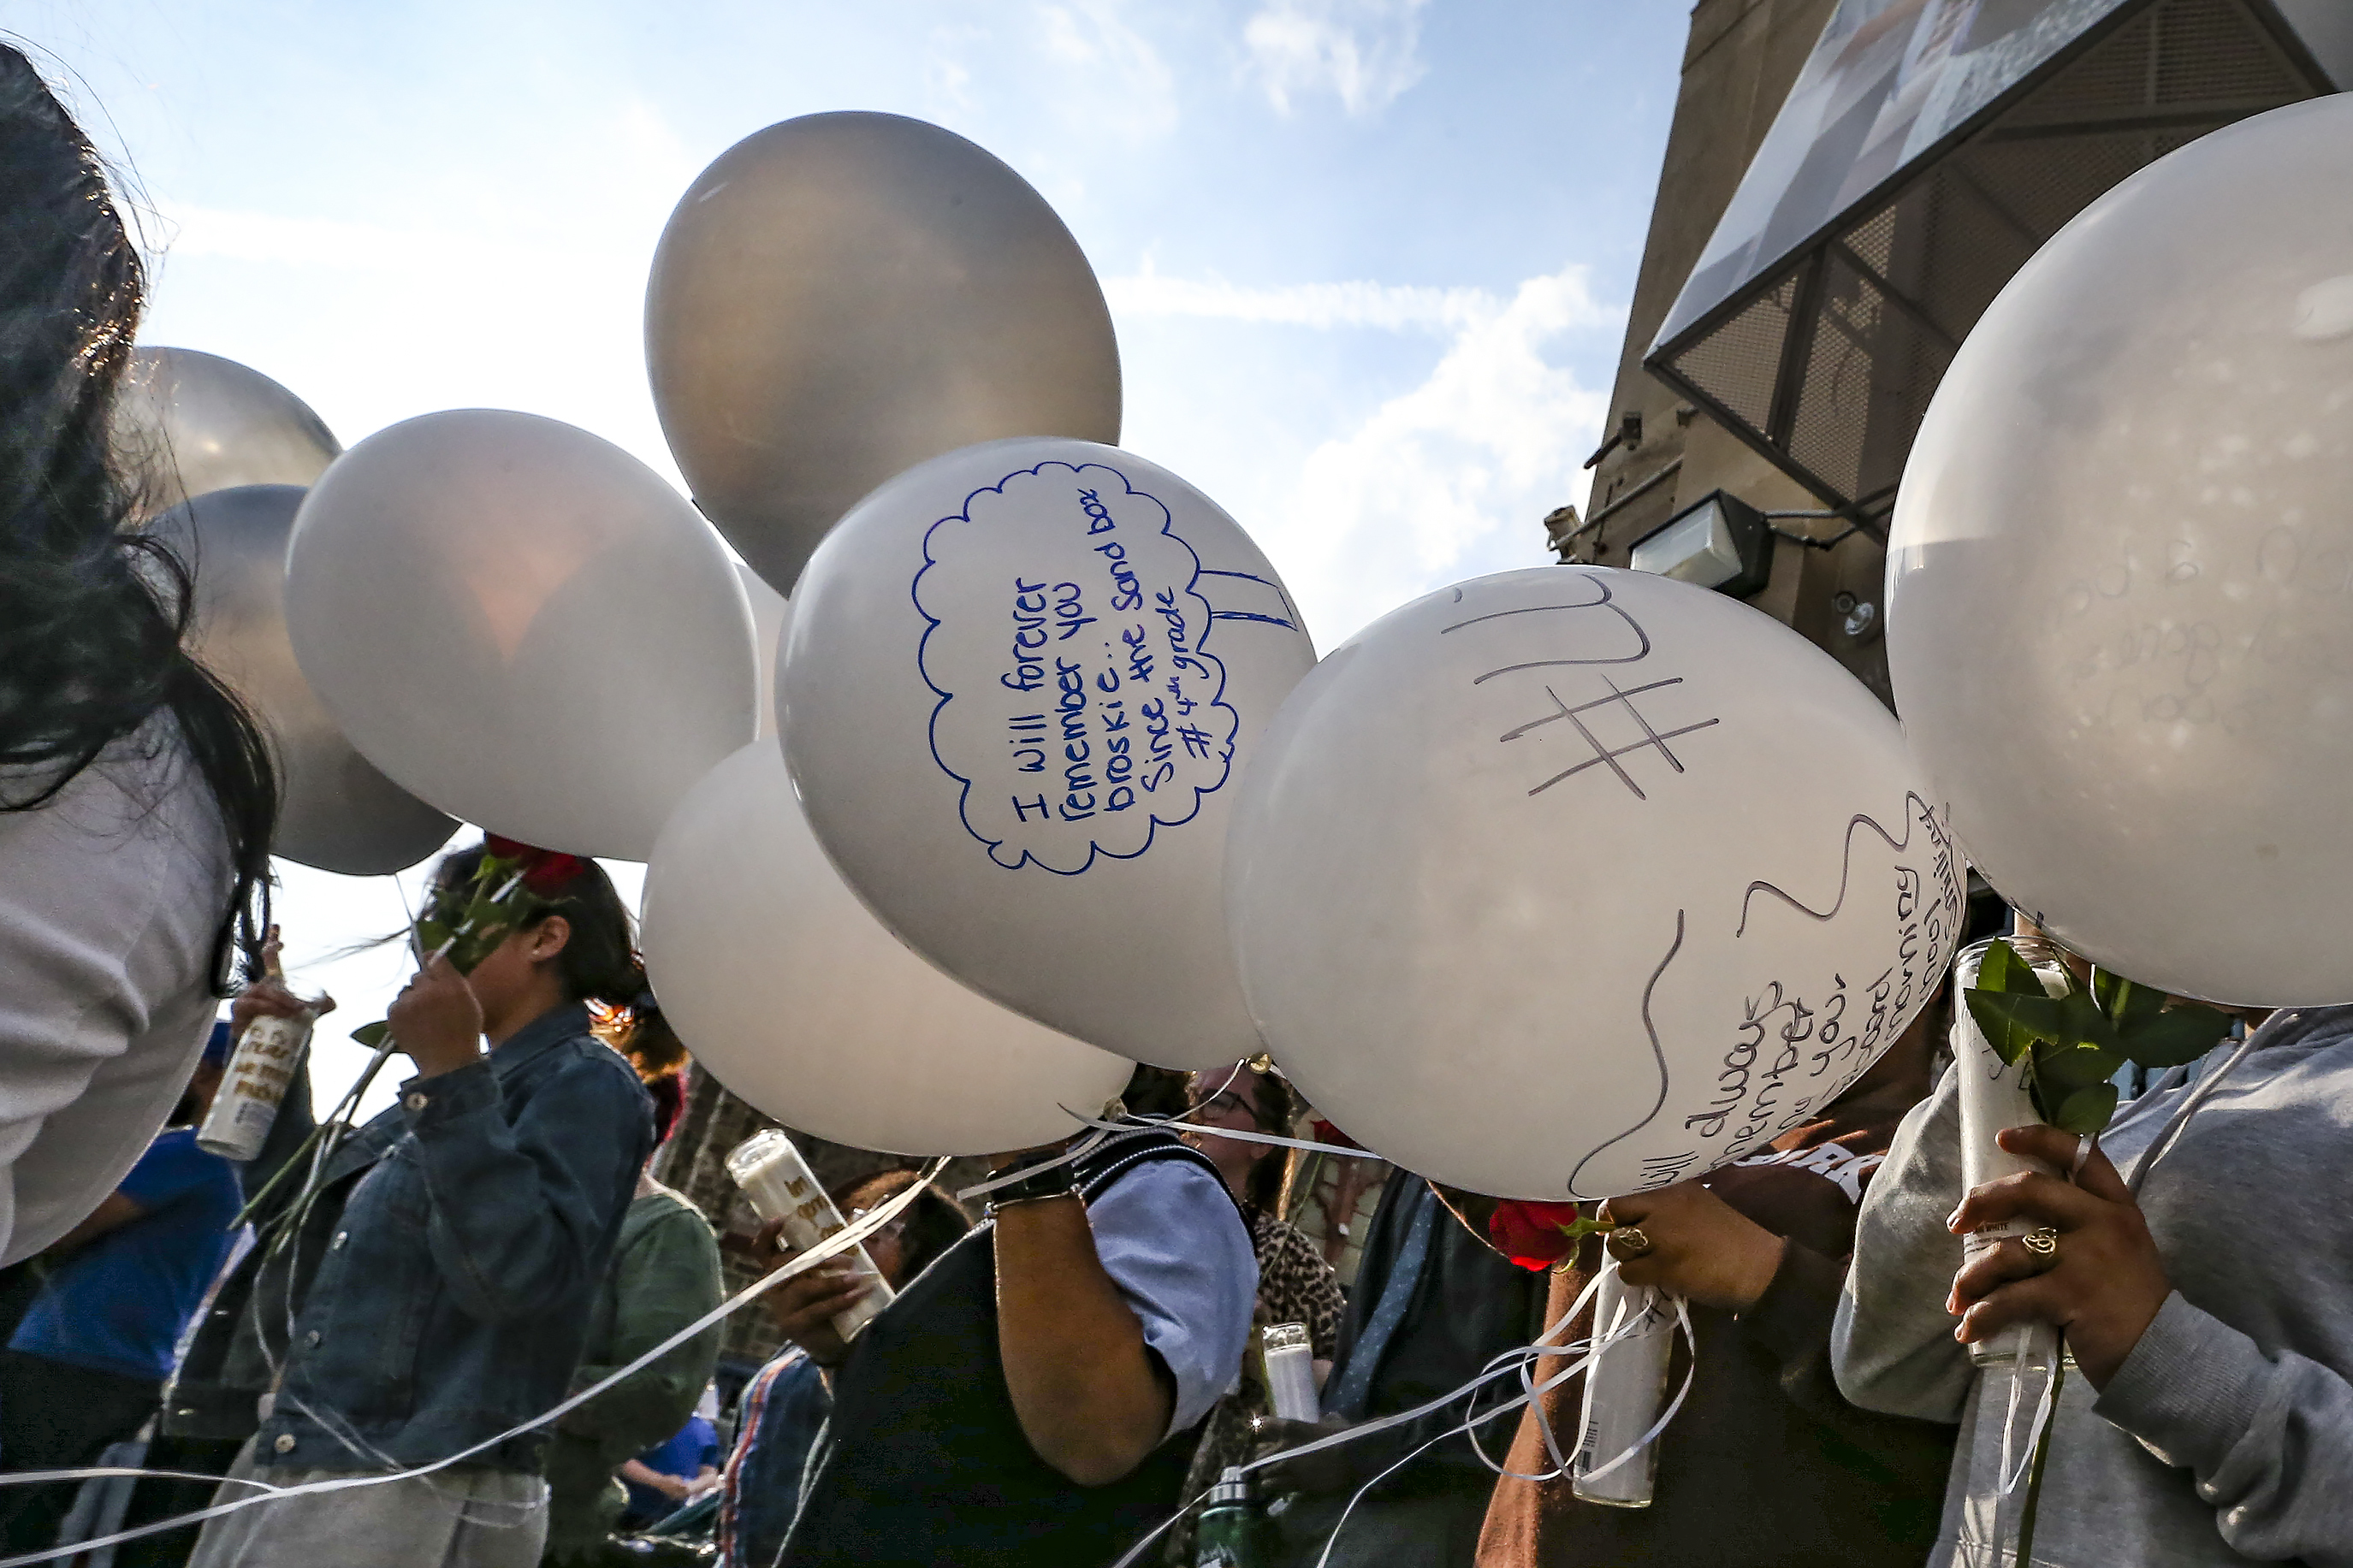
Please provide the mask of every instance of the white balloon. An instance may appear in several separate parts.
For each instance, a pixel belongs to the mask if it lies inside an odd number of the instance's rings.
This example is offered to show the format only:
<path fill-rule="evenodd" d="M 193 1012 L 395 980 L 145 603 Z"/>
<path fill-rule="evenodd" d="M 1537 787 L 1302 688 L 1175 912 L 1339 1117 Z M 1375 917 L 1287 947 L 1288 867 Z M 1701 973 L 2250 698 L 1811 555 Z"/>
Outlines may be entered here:
<path fill-rule="evenodd" d="M 755 707 L 758 738 L 773 741 L 776 734 L 775 684 L 783 630 L 790 616 L 790 602 L 772 588 L 750 566 L 739 562 L 735 567 L 747 596 L 753 618 L 755 667 L 758 681 Z"/>
<path fill-rule="evenodd" d="M 735 572 L 709 525 L 656 474 L 619 448 L 566 424 L 516 412 L 461 409 L 411 418 L 368 437 L 338 460 L 308 493 L 288 546 L 287 625 L 301 670 L 355 747 L 384 773 L 433 805 L 494 832 L 568 852 L 643 860 L 670 809 L 697 778 L 755 734 L 752 619 Z"/>
<path fill-rule="evenodd" d="M 910 944 L 968 984 L 1052 1026 L 1122 1055 L 1173 1068 L 1209 1068 L 1258 1051 L 1225 936 L 1219 880 L 1233 785 L 1279 702 L 1313 662 L 1312 646 L 1271 566 L 1233 520 L 1176 475 L 1114 447 L 1039 437 L 973 446 L 906 470 L 850 510 L 818 549 L 796 588 L 779 683 L 785 752 L 814 830 L 853 888 Z"/>
<path fill-rule="evenodd" d="M 1322 1114 L 1403 1167 L 1475 1191 L 1525 1199 L 1593 1198 L 1662 1186 L 1735 1160 L 1820 1110 L 1870 1067 L 1932 994 L 1952 956 L 1963 905 L 1963 868 L 1916 793 L 1895 721 L 1848 672 L 1793 631 L 1733 599 L 1654 575 L 1599 568 L 1544 567 L 1476 579 L 1396 610 L 1327 658 L 1282 708 L 1244 781 L 1229 846 L 1229 894 L 1244 989 L 1271 1050 Z"/>
<path fill-rule="evenodd" d="M 737 1095 L 790 1126 L 857 1147 L 915 1155 L 989 1153 L 1051 1142 L 1079 1130 L 1071 1111 L 1093 1115 L 1127 1083 L 1133 1064 L 1036 1025 L 965 988 L 912 952 L 876 921 L 842 882 L 808 831 L 774 741 L 756 741 L 721 763 L 686 795 L 662 833 L 646 873 L 642 939 L 649 975 L 667 1017 L 698 1061 Z"/>
<path fill-rule="evenodd" d="M 2353 1001 L 2353 929 L 2338 914 L 2353 854 L 2353 99 L 2342 95 L 2266 113 L 2200 139 L 2134 175 L 2090 206 L 2021 269 L 1973 331 L 1943 381 L 1907 464 L 1888 554 L 1889 660 L 1897 702 L 1923 774 L 1968 858 L 1995 887 L 2069 947 L 2135 980 L 2179 994 L 2244 1004 L 2307 1005 Z"/>
<path fill-rule="evenodd" d="M 354 876 L 383 875 L 411 866 L 446 843 L 458 824 L 392 782 L 359 754 L 337 728 L 297 667 L 284 621 L 284 584 L 287 542 L 304 492 L 294 486 L 255 485 L 209 491 L 156 518 L 146 531 L 173 547 L 193 570 L 195 592 L 189 646 L 207 668 L 244 700 L 267 732 L 280 770 L 280 807 L 271 853 L 313 867 Z"/>
<path fill-rule="evenodd" d="M 139 519 L 153 517 L 196 496 L 234 487 L 265 484 L 310 485 L 343 447 L 318 415 L 284 385 L 239 363 L 199 351 L 159 346 L 137 350 L 112 414 L 112 438 L 124 470 L 138 476 Z"/>

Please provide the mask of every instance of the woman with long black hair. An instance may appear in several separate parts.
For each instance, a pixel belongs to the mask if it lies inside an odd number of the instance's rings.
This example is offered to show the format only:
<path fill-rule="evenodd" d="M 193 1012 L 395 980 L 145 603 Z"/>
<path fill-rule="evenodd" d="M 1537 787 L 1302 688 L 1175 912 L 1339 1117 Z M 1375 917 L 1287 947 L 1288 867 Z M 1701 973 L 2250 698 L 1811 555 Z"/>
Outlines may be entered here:
<path fill-rule="evenodd" d="M 191 1561 L 200 1568 L 533 1568 L 549 1522 L 542 1466 L 546 1430 L 515 1431 L 565 1399 L 638 1174 L 654 1146 L 650 1098 L 618 1047 L 652 1058 L 670 1038 L 649 994 L 628 909 L 596 862 L 497 840 L 498 862 L 487 871 L 507 910 L 467 974 L 433 955 L 390 1009 L 391 1038 L 416 1066 L 392 1107 L 342 1140 L 282 1218 L 267 1219 L 263 1238 L 224 1280 L 174 1381 L 164 1427 L 174 1436 L 246 1438 L 218 1500 L 251 1497 L 254 1480 L 281 1488 L 364 1478 L 371 1483 L 278 1498 L 207 1521 Z M 465 909 L 480 896 L 483 845 L 444 857 L 433 910 Z M 463 1455 L 462 1462 L 421 1478 L 381 1479 Z"/>
<path fill-rule="evenodd" d="M 184 647 L 191 600 L 188 570 L 157 542 L 122 531 L 135 497 L 111 448 L 111 412 L 128 367 L 143 298 L 143 273 L 95 151 L 22 53 L 0 45 L 0 1262 L 14 1262 L 53 1244 L 112 1191 L 169 1114 L 200 1053 L 236 952 L 258 958 L 278 793 L 269 752 L 251 718 Z"/>

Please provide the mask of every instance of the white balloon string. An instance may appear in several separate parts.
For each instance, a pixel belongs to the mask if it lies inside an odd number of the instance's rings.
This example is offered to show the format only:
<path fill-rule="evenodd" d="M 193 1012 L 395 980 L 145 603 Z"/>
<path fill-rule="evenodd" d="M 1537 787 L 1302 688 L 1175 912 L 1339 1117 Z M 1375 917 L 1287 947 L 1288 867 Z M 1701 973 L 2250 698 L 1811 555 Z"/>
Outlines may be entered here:
<path fill-rule="evenodd" d="M 1502 1352 L 1465 1384 L 1412 1408 L 1335 1431 L 1324 1437 L 1234 1467 L 1244 1474 L 1345 1446 L 1420 1420 L 1504 1377 L 1519 1377 L 1524 1392 L 1431 1437 L 1378 1472 L 1351 1497 L 1317 1561 L 1320 1568 L 1357 1503 L 1379 1482 L 1433 1447 L 1457 1436 L 1465 1436 L 1482 1464 L 1501 1476 L 1536 1481 L 1557 1479 L 1567 1469 L 1540 1395 L 1588 1370 L 1599 1352 L 1639 1331 L 1639 1319 L 1633 1317 L 1599 1339 L 1556 1343 L 1553 1341 L 1582 1315 L 1597 1295 L 1603 1274 L 1598 1270 L 1573 1301 L 1535 1342 Z M 1511 1471 L 1486 1453 L 1477 1429 L 1524 1407 L 1533 1411 L 1546 1447 L 1559 1468 L 1548 1473 L 1530 1476 Z M 1111 1568 L 1131 1568 L 1160 1537 L 1197 1509 L 1211 1493 L 1205 1489 L 1134 1543 Z M 1680 1393 L 1647 1434 L 1603 1469 L 1613 1468 L 1661 1436 L 1684 1403 L 1695 1373 L 1695 1354 Z M 1527 1369 L 1547 1360 L 1566 1360 L 1565 1367 L 1536 1381 Z M 1696 1349 L 1685 1307 L 1678 1299 L 1678 1319 L 1688 1342 Z"/>
<path fill-rule="evenodd" d="M 906 1189 L 814 1247 L 797 1252 L 789 1260 L 628 1363 L 540 1415 L 433 1463 L 376 1475 L 346 1476 L 283 1487 L 255 1481 L 240 1482 L 262 1489 L 253 1494 L 96 1539 L 0 1560 L 0 1568 L 27 1568 L 219 1517 L 283 1498 L 389 1484 L 429 1476 L 547 1426 L 640 1371 L 777 1285 L 858 1245 L 914 1203 L 945 1166 L 945 1159 L 935 1160 Z M 191 1479 L 180 1472 L 98 1467 L 53 1471 L 0 1473 L 0 1487 L 115 1477 Z"/>
<path fill-rule="evenodd" d="M 2229 1058 L 2190 1092 L 2142 1156 L 2126 1183 L 2128 1193 L 2136 1201 L 2148 1175 L 2181 1137 L 2191 1116 L 2212 1098 L 2223 1082 L 2254 1047 L 2260 1030 L 2251 1030 Z"/>
<path fill-rule="evenodd" d="M 1247 1132 L 1186 1122 L 1181 1116 L 1133 1116 L 1116 1122 L 1083 1115 L 1064 1105 L 1063 1110 L 1086 1127 L 1111 1131 L 1132 1131 L 1141 1129 L 1166 1130 L 1175 1128 L 1198 1135 L 1363 1159 L 1383 1159 L 1381 1155 L 1361 1147 L 1345 1146 L 1261 1132 Z"/>
<path fill-rule="evenodd" d="M 1020 1166 L 1004 1174 L 960 1189 L 955 1194 L 959 1201 L 965 1201 L 1011 1184 L 1045 1171 L 1060 1167 L 1082 1158 L 1107 1142 L 1107 1134 L 1100 1134 L 1082 1140 L 1054 1158 Z M 1134 1131 L 1107 1123 L 1090 1123 L 1110 1127 L 1114 1131 Z"/>
<path fill-rule="evenodd" d="M 2011 1468 L 2012 1441 L 2028 1363 L 2024 1345 L 2013 1366 L 2011 1387 L 2004 1421 L 1999 1479 L 2001 1495 L 2010 1494 L 2030 1470 L 2034 1454 L 2048 1426 L 2054 1417 L 2058 1372 L 2063 1351 L 2057 1331 L 2047 1324 L 2035 1323 L 2030 1327 L 2045 1331 L 2031 1335 L 2043 1375 L 2043 1384 L 2027 1430 L 2015 1468 Z"/>

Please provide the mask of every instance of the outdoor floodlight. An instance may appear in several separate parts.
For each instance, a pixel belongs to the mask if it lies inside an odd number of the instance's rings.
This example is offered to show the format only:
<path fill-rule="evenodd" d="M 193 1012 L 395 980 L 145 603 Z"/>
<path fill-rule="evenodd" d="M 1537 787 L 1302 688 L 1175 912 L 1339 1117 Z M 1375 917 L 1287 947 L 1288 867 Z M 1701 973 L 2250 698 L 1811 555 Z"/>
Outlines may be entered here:
<path fill-rule="evenodd" d="M 1630 566 L 1744 598 L 1764 587 L 1769 576 L 1773 536 L 1761 512 L 1719 489 L 1682 511 L 1633 544 Z"/>

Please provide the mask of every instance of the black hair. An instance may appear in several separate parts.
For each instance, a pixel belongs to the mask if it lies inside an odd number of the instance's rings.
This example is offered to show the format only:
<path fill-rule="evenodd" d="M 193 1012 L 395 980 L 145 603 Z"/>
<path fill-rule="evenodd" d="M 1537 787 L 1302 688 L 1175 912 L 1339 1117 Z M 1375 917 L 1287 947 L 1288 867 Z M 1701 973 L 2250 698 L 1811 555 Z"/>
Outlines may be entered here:
<path fill-rule="evenodd" d="M 902 1215 L 900 1279 L 893 1284 L 902 1289 L 969 1230 L 974 1223 L 967 1210 L 934 1184 L 928 1184 Z M 920 1172 L 902 1168 L 874 1173 L 843 1184 L 828 1194 L 847 1216 L 853 1206 L 875 1207 L 902 1193 L 919 1179 Z"/>
<path fill-rule="evenodd" d="M 677 1075 L 686 1062 L 686 1049 L 662 1016 L 650 991 L 637 942 L 635 921 L 603 867 L 584 856 L 571 877 L 539 892 L 542 908 L 524 930 L 561 914 L 571 933 L 555 961 L 559 976 L 572 1000 L 593 1004 L 607 1015 L 597 1032 L 628 1058 L 649 1088 L 659 1080 Z M 470 880 L 486 847 L 478 844 L 445 854 L 437 870 L 437 881 L 445 884 Z"/>
<path fill-rule="evenodd" d="M 213 988 L 226 994 L 232 946 L 257 970 L 268 919 L 269 845 L 280 805 L 277 777 L 263 735 L 242 704 L 184 646 L 194 601 L 189 568 L 159 540 L 124 531 L 137 511 L 137 486 L 121 473 L 112 443 L 112 410 L 124 381 L 144 300 L 144 271 L 94 148 L 20 50 L 0 44 L 0 764 L 22 770 L 23 790 L 0 794 L 0 812 L 47 806 L 109 747 L 167 708 L 220 810 L 236 881 L 211 953 Z"/>

